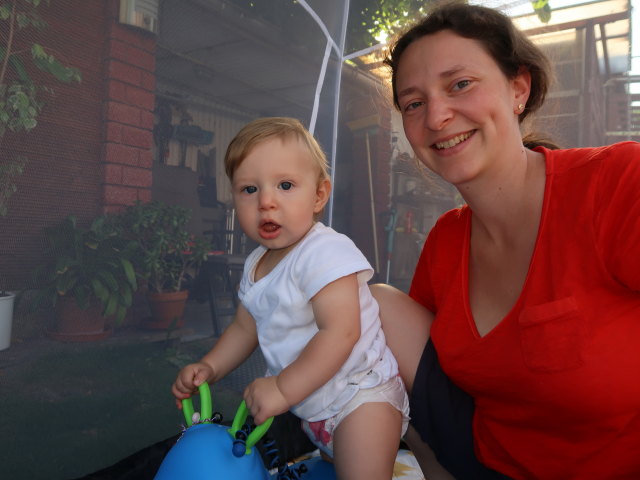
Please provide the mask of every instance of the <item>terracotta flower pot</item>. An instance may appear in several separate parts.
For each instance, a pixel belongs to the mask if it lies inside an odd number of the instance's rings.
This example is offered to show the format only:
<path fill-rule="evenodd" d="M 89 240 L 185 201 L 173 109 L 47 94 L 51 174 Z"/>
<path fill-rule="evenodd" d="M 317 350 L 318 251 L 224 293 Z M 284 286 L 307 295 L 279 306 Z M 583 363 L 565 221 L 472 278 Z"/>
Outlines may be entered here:
<path fill-rule="evenodd" d="M 142 323 L 144 327 L 152 329 L 158 329 L 181 328 L 184 324 L 184 316 L 183 316 L 188 295 L 188 289 L 176 292 L 165 292 L 159 293 L 149 292 L 148 296 L 151 313 L 151 317 Z"/>
<path fill-rule="evenodd" d="M 49 336 L 60 341 L 75 342 L 83 342 L 94 341 L 106 338 L 112 333 L 112 329 L 107 326 L 107 321 L 102 315 L 102 305 L 93 305 L 84 310 L 78 307 L 74 298 L 60 297 L 57 300 L 55 310 L 55 330 L 48 332 Z"/>

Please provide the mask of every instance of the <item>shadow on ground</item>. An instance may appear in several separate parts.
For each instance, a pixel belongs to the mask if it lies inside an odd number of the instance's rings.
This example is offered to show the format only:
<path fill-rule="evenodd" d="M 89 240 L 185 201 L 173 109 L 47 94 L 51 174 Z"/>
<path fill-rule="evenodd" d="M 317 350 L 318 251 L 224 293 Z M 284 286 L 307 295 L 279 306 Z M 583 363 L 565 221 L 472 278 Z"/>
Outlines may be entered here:
<path fill-rule="evenodd" d="M 169 389 L 180 367 L 201 357 L 215 342 L 214 338 L 186 341 L 161 339 L 153 341 L 133 335 L 121 334 L 97 343 L 65 344 L 46 339 L 37 339 L 27 345 L 18 345 L 0 353 L 0 461 L 2 465 L 2 478 L 14 480 L 69 479 L 81 477 L 112 465 L 127 457 L 178 434 L 184 421 L 174 402 Z M 222 413 L 225 419 L 231 420 L 240 401 L 242 389 L 253 378 L 264 373 L 261 356 L 254 354 L 251 361 L 219 384 L 213 392 L 213 409 Z"/>

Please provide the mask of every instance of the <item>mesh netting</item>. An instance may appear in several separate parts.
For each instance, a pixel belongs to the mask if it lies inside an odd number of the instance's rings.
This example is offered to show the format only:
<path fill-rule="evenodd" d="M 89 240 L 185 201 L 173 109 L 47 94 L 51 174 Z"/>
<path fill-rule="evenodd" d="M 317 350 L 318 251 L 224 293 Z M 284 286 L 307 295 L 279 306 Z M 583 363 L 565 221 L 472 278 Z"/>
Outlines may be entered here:
<path fill-rule="evenodd" d="M 439 215 L 461 202 L 453 188 L 419 170 L 391 102 L 376 16 L 380 10 L 407 22 L 429 2 L 398 1 L 394 11 L 386 1 L 269 0 L 53 0 L 49 2 L 14 0 L 0 3 L 0 291 L 19 293 L 10 322 L 9 344 L 0 351 L 0 448 L 5 478 L 68 478 L 84 476 L 176 433 L 180 419 L 168 389 L 179 367 L 207 352 L 235 306 L 229 295 L 237 285 L 236 266 L 254 245 L 239 231 L 222 162 L 228 143 L 245 123 L 261 116 L 291 116 L 299 119 L 314 132 L 330 160 L 334 191 L 324 221 L 352 238 L 376 271 L 374 279 L 407 289 L 424 240 Z M 630 86 L 630 6 L 627 0 L 605 0 L 578 7 L 554 7 L 546 24 L 527 2 L 493 2 L 489 5 L 504 9 L 551 56 L 558 75 L 538 124 L 564 146 L 602 145 L 627 138 L 640 139 Z M 127 270 L 112 262 L 132 238 L 110 229 L 109 219 L 136 203 L 154 200 L 189 209 L 183 230 L 210 242 L 210 253 L 226 260 L 214 268 L 188 268 L 184 286 L 190 291 L 183 323 L 176 322 L 161 330 L 144 327 L 150 314 L 144 280 L 128 286 Z M 51 304 L 56 291 L 77 292 L 69 277 L 53 287 L 52 280 L 90 260 L 94 262 L 78 281 L 88 288 L 114 274 L 118 295 L 105 323 L 88 333 L 58 332 L 60 305 Z M 219 389 L 220 409 L 231 416 L 246 382 L 263 373 L 264 361 L 257 352 L 248 365 Z M 58 229 L 72 215 L 74 228 L 51 244 L 51 228 Z M 122 322 L 112 320 L 120 305 L 128 306 Z"/>

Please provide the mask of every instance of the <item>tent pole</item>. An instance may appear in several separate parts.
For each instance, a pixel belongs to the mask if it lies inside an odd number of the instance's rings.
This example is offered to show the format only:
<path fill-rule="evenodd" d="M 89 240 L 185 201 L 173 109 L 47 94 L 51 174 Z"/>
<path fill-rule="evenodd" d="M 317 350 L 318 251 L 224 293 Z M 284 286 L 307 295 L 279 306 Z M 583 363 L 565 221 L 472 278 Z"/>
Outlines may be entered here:
<path fill-rule="evenodd" d="M 325 53 L 325 63 L 332 49 L 335 51 L 339 61 L 336 74 L 336 83 L 334 92 L 333 115 L 333 122 L 330 161 L 330 173 L 332 185 L 335 185 L 335 178 L 337 147 L 338 125 L 339 118 L 340 96 L 341 80 L 342 70 L 345 59 L 345 46 L 348 23 L 350 0 L 343 0 L 343 8 L 342 23 L 340 33 L 340 37 L 337 42 L 333 39 L 328 29 L 322 20 L 305 0 L 298 0 L 297 4 L 305 9 L 322 30 L 328 42 Z M 320 93 L 322 89 L 326 72 L 324 67 L 319 77 L 310 125 L 311 134 L 315 134 L 315 123 L 320 101 Z M 332 189 L 327 206 L 327 225 L 331 227 L 333 224 L 334 190 Z"/>
<path fill-rule="evenodd" d="M 373 238 L 374 250 L 375 268 L 376 274 L 380 272 L 379 257 L 377 233 L 376 211 L 373 184 L 372 172 L 369 131 L 365 131 L 365 136 L 367 160 L 370 201 L 371 214 L 372 222 Z"/>

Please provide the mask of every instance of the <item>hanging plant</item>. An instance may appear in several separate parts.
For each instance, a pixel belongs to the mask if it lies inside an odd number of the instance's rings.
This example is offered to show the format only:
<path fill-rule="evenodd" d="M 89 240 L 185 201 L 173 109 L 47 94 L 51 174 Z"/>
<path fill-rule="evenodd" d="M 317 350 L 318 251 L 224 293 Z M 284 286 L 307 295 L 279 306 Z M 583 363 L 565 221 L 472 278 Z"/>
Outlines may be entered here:
<path fill-rule="evenodd" d="M 74 68 L 63 65 L 45 46 L 27 40 L 29 28 L 42 29 L 48 25 L 39 16 L 37 10 L 43 2 L 39 0 L 13 0 L 0 5 L 0 91 L 0 149 L 6 133 L 29 132 L 37 126 L 37 119 L 45 103 L 41 99 L 41 93 L 52 93 L 51 87 L 36 84 L 28 73 L 31 65 L 56 80 L 64 83 L 79 82 L 81 78 L 80 72 Z M 27 159 L 17 156 L 5 156 L 0 164 L 0 217 L 7 214 L 7 202 L 16 189 L 15 179 L 23 172 Z"/>

